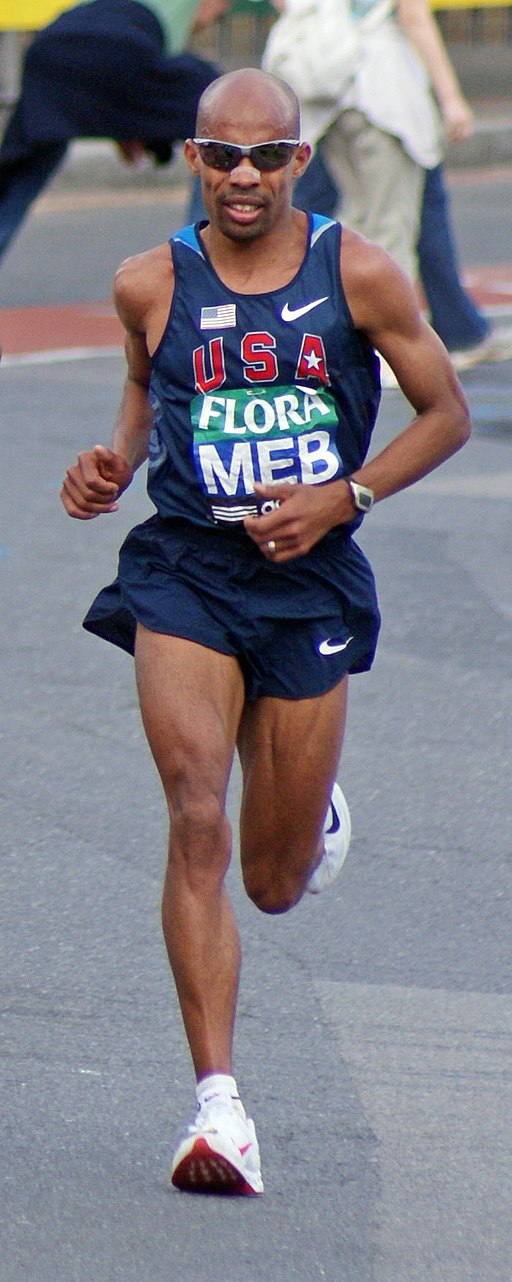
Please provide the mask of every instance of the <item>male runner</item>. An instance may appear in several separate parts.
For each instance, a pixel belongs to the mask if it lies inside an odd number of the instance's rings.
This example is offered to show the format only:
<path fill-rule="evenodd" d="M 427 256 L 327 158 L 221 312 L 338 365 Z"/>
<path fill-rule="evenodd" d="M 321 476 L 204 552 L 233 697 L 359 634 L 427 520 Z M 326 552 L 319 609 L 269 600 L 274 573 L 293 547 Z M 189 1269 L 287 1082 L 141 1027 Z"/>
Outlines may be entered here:
<path fill-rule="evenodd" d="M 371 569 L 351 535 L 372 504 L 411 484 L 462 446 L 469 433 L 467 406 L 444 348 L 419 314 L 412 288 L 385 252 L 332 221 L 293 209 L 292 185 L 307 165 L 311 148 L 300 140 L 299 104 L 288 86 L 256 69 L 228 73 L 209 86 L 200 102 L 196 136 L 184 145 L 189 168 L 200 176 L 209 222 L 179 231 L 169 242 L 124 263 L 116 277 L 115 300 L 126 331 L 128 373 L 111 446 L 85 451 L 67 472 L 61 497 L 70 516 L 85 520 L 113 511 L 138 466 L 149 456 L 148 490 L 158 513 L 130 533 L 121 550 L 119 578 L 95 600 L 84 626 L 133 652 L 144 727 L 161 777 L 170 815 L 169 857 L 163 897 L 163 928 L 197 1080 L 198 1114 L 173 1158 L 172 1179 L 177 1188 L 255 1194 L 263 1192 L 256 1133 L 241 1104 L 232 1070 L 232 1046 L 240 962 L 240 941 L 224 882 L 232 848 L 225 799 L 235 748 L 240 756 L 243 779 L 239 854 L 246 893 L 264 913 L 282 913 L 333 879 L 345 858 L 350 832 L 348 809 L 336 781 L 344 728 L 348 673 L 366 670 L 373 660 L 379 620 Z M 365 462 L 380 398 L 376 347 L 388 359 L 416 413 L 411 422 L 380 454 Z"/>

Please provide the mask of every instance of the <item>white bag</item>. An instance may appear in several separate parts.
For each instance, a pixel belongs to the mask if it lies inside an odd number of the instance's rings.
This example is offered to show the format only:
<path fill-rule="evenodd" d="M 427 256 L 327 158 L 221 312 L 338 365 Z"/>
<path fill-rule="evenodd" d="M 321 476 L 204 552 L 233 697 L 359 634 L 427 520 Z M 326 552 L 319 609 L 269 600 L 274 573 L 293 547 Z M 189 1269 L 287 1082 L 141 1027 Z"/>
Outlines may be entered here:
<path fill-rule="evenodd" d="M 352 16 L 350 0 L 286 0 L 285 10 L 271 28 L 262 59 L 262 69 L 285 80 L 294 90 L 301 102 L 338 102 L 350 85 L 357 71 L 361 52 L 360 33 L 377 25 L 393 6 L 393 0 L 384 0 L 359 21 Z"/>
<path fill-rule="evenodd" d="M 408 154 L 425 169 L 439 164 L 443 154 L 443 128 L 442 121 L 425 66 L 396 19 L 390 18 L 364 38 L 364 55 L 357 70 L 356 85 L 357 107 L 376 127 L 399 138 Z"/>

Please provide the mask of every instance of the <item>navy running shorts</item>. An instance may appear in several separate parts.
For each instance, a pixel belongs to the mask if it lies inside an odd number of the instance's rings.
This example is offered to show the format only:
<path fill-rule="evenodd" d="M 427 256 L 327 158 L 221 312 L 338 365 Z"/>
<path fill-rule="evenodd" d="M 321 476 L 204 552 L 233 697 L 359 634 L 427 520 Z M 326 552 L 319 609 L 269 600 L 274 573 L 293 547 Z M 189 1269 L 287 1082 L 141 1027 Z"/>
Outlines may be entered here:
<path fill-rule="evenodd" d="M 269 563 L 243 530 L 202 529 L 182 520 L 165 520 L 156 515 L 132 530 L 121 547 L 117 580 L 98 594 L 84 621 L 84 628 L 133 654 L 137 621 L 155 632 L 182 637 L 237 659 L 244 675 L 247 700 L 251 702 L 261 695 L 295 700 L 319 696 L 336 685 L 345 674 L 365 671 L 371 667 L 377 643 L 380 619 L 372 570 L 364 554 L 342 526 L 331 532 L 306 555 L 283 564 Z"/>

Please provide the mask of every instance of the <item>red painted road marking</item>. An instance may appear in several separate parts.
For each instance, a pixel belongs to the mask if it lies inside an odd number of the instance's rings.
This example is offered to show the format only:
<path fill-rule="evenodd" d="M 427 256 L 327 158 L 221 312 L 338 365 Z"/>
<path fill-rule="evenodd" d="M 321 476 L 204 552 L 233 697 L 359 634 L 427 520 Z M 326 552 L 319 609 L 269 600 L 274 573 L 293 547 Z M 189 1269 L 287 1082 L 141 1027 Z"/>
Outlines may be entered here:
<path fill-rule="evenodd" d="M 58 349 L 123 347 L 123 328 L 110 302 L 95 302 L 54 306 L 19 308 L 0 310 L 0 341 L 5 355 L 19 355 Z"/>
<path fill-rule="evenodd" d="M 67 351 L 99 353 L 104 349 L 123 348 L 123 329 L 109 301 L 101 301 L 53 306 L 0 309 L 0 342 L 5 356 L 22 357 L 37 353 L 59 352 L 61 358 Z M 512 264 L 487 267 L 475 267 L 465 271 L 465 282 L 478 306 L 491 313 L 512 314 Z"/>
<path fill-rule="evenodd" d="M 478 267 L 467 269 L 464 273 L 464 281 L 472 296 L 476 298 L 480 306 L 492 306 L 501 305 L 505 308 L 512 304 L 512 265 L 507 266 L 485 267 Z"/>

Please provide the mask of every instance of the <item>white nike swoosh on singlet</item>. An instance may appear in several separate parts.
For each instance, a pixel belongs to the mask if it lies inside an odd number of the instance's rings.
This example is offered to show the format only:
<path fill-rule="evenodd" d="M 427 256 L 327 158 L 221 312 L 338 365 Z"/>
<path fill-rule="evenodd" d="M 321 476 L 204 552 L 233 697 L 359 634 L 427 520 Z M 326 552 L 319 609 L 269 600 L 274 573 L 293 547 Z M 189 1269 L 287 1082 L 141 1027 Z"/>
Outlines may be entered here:
<path fill-rule="evenodd" d="M 291 309 L 286 302 L 281 311 L 281 316 L 284 321 L 292 321 L 301 317 L 328 299 L 329 296 L 324 296 L 298 308 Z"/>
<path fill-rule="evenodd" d="M 353 640 L 353 636 L 350 636 L 345 642 L 336 642 L 335 640 L 327 639 L 318 645 L 318 652 L 322 655 L 331 655 L 343 651 L 349 644 Z"/>

